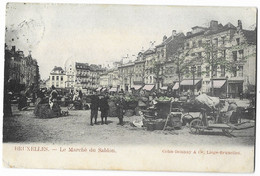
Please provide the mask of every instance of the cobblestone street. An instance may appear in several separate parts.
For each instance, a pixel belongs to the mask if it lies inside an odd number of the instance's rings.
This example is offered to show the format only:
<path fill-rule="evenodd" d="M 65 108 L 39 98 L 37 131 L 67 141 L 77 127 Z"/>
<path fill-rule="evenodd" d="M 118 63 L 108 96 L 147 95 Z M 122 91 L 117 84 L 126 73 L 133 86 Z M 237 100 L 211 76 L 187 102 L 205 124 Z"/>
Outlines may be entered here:
<path fill-rule="evenodd" d="M 225 137 L 221 130 L 206 131 L 200 135 L 191 134 L 189 128 L 185 125 L 181 130 L 149 131 L 143 128 L 139 128 L 131 126 L 131 122 L 136 119 L 141 118 L 136 116 L 128 117 L 124 117 L 125 125 L 123 126 L 117 125 L 118 121 L 117 117 L 108 117 L 108 125 L 101 125 L 100 111 L 98 118 L 98 124 L 90 127 L 90 110 L 69 111 L 69 116 L 49 119 L 39 119 L 34 116 L 32 107 L 26 111 L 18 111 L 17 106 L 13 106 L 14 117 L 4 117 L 4 142 L 16 142 L 29 143 L 34 142 L 43 143 L 66 144 L 76 143 L 85 144 L 143 144 L 149 145 L 152 144 L 172 144 L 181 146 L 182 145 L 194 145 L 199 144 L 208 145 L 233 145 L 250 146 L 254 145 L 254 128 L 250 128 L 245 130 L 235 131 L 232 133 L 237 137 Z"/>

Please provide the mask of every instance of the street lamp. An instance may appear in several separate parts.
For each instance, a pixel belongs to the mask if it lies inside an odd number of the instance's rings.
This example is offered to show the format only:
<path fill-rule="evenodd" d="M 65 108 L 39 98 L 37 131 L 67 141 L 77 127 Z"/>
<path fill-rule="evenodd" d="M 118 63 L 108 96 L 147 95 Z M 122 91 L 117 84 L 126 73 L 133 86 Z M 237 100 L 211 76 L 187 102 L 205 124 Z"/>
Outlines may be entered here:
<path fill-rule="evenodd" d="M 194 64 L 191 68 L 191 71 L 193 75 L 193 97 L 195 93 L 195 75 L 196 67 Z"/>

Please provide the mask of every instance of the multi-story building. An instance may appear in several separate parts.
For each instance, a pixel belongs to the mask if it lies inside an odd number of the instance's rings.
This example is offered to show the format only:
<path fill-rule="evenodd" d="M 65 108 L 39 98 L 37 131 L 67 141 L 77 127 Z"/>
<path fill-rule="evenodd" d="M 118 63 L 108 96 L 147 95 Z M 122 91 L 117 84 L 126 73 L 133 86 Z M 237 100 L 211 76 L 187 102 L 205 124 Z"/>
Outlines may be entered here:
<path fill-rule="evenodd" d="M 156 46 L 156 48 L 157 60 L 162 63 L 161 66 L 161 76 L 162 78 L 160 84 L 161 86 L 159 87 L 166 87 L 170 85 L 172 86 L 172 85 L 178 81 L 178 74 L 177 74 L 175 58 L 174 56 L 178 53 L 179 50 L 183 48 L 184 40 L 185 35 L 182 33 L 177 33 L 176 30 L 173 30 L 171 36 L 167 38 L 165 35 L 163 38 L 163 42 L 159 45 Z"/>
<path fill-rule="evenodd" d="M 145 64 L 145 84 L 154 84 L 156 83 L 154 69 L 155 64 L 156 60 L 156 54 L 155 49 L 149 49 L 144 52 Z"/>
<path fill-rule="evenodd" d="M 237 29 L 231 41 L 231 46 L 229 50 L 229 63 L 232 63 L 231 71 L 227 76 L 227 92 L 229 96 L 234 97 L 238 96 L 241 92 L 245 93 L 249 93 L 251 91 L 255 91 L 256 79 L 256 29 L 254 30 L 244 30 L 242 27 L 242 23 L 239 19 Z"/>
<path fill-rule="evenodd" d="M 48 86 L 49 88 L 53 86 L 56 88 L 66 88 L 66 79 L 67 79 L 65 71 L 60 67 L 55 66 L 50 73 L 49 80 L 49 86 Z"/>
<path fill-rule="evenodd" d="M 11 91 L 15 91 L 20 92 L 18 91 L 24 90 L 29 87 L 38 88 L 39 88 L 39 79 L 40 81 L 39 69 L 38 65 L 37 60 L 32 58 L 31 54 L 30 54 L 26 57 L 24 56 L 24 52 L 19 50 L 16 51 L 16 49 L 14 45 L 10 50 L 6 44 L 5 47 L 5 84 L 9 83 L 9 89 L 11 89 Z"/>
<path fill-rule="evenodd" d="M 135 66 L 134 62 L 128 62 L 130 63 L 123 64 L 120 66 L 118 68 L 120 84 L 120 89 L 122 89 L 126 91 L 130 90 L 130 89 L 134 84 L 133 85 L 134 74 L 134 70 Z"/>
<path fill-rule="evenodd" d="M 244 90 L 246 81 L 244 76 L 250 74 L 242 74 L 244 64 L 248 62 L 248 69 L 256 58 L 255 55 L 250 57 L 250 62 L 244 61 L 244 63 L 238 61 L 237 57 L 244 58 L 244 51 L 248 49 L 247 57 L 256 51 L 254 49 L 256 45 L 251 40 L 256 39 L 256 35 L 255 31 L 247 31 L 243 30 L 241 21 L 238 22 L 238 27 L 236 27 L 230 23 L 223 26 L 216 21 L 211 21 L 209 28 L 197 27 L 199 26 L 194 27 L 192 32 L 189 32 L 185 38 L 185 42 L 184 49 L 181 55 L 184 56 L 187 64 L 186 68 L 186 72 L 182 74 L 182 79 L 181 86 L 182 90 L 201 90 L 201 92 L 209 93 L 210 92 L 217 96 L 223 96 L 230 95 L 234 97 L 238 96 Z M 244 45 L 239 44 L 240 40 L 244 41 Z M 252 42 L 250 44 L 246 43 L 248 41 Z M 255 72 L 255 69 L 250 71 Z M 234 63 L 236 64 L 234 68 Z"/>
<path fill-rule="evenodd" d="M 134 74 L 133 85 L 136 86 L 143 86 L 143 85 L 145 82 L 145 60 L 144 56 L 142 52 L 139 52 L 137 58 L 134 62 Z"/>

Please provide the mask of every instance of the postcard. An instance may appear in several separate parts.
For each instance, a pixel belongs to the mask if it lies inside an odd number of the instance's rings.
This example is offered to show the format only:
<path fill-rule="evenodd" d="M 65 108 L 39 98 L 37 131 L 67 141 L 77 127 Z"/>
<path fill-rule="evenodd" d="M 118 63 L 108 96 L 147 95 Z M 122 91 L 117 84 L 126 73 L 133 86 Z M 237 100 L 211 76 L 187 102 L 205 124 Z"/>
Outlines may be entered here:
<path fill-rule="evenodd" d="M 114 170 L 209 172 L 254 173 L 255 164 L 256 88 L 257 9 L 253 7 L 220 7 L 137 5 L 24 3 L 7 3 L 6 10 L 4 75 L 3 160 L 4 167 L 15 168 Z"/>

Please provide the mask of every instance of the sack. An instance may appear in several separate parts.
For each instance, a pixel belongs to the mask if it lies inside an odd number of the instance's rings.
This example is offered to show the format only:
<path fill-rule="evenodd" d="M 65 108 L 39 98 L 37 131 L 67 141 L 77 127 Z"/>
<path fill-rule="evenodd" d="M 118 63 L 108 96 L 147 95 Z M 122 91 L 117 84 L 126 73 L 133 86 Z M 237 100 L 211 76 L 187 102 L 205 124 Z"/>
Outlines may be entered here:
<path fill-rule="evenodd" d="M 198 103 L 205 105 L 210 108 L 216 108 L 216 107 L 220 102 L 219 98 L 215 97 L 211 97 L 205 94 L 202 94 L 195 98 L 195 101 Z"/>

